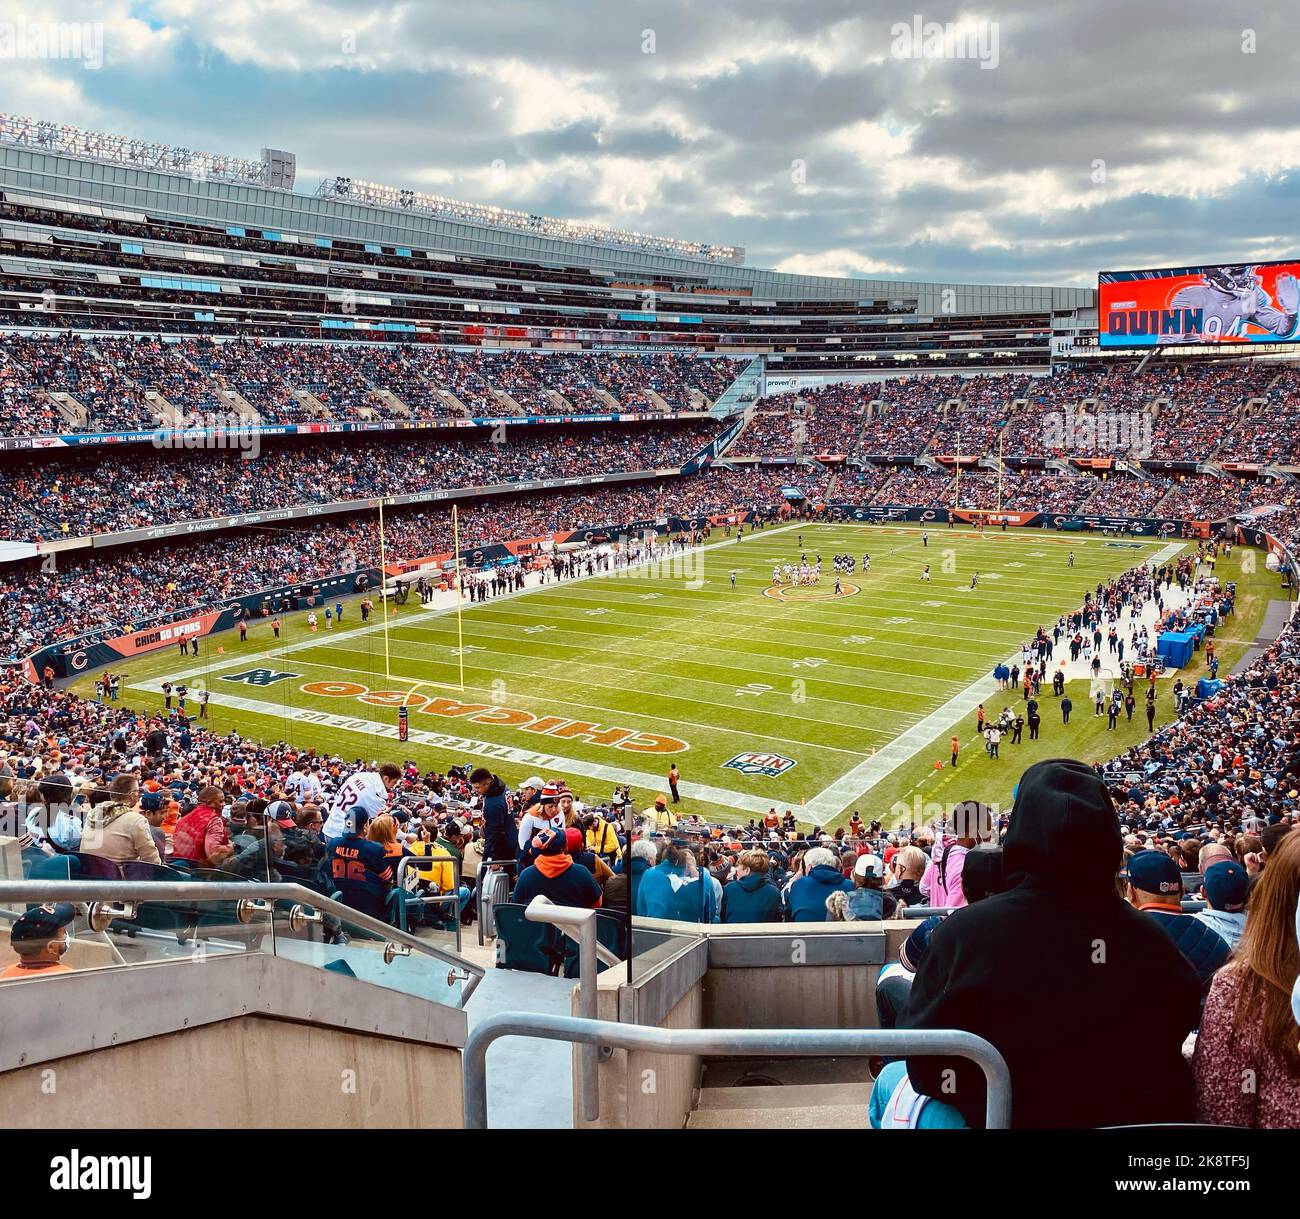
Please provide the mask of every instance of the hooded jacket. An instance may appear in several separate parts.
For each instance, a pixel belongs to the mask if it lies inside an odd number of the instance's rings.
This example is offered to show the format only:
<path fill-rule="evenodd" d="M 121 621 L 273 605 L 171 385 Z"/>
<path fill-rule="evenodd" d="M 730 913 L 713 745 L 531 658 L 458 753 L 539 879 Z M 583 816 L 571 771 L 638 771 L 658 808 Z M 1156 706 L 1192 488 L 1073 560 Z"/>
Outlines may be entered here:
<path fill-rule="evenodd" d="M 515 860 L 517 853 L 516 833 L 513 819 L 509 813 L 506 787 L 498 776 L 494 775 L 484 797 L 483 815 L 484 819 L 484 858 L 496 860 Z"/>
<path fill-rule="evenodd" d="M 98 856 L 117 862 L 141 861 L 160 865 L 161 860 L 148 822 L 144 815 L 130 806 L 117 802 L 106 802 L 93 807 L 87 817 L 82 833 L 80 848 L 83 853 Z"/>
<path fill-rule="evenodd" d="M 1122 837 L 1112 802 L 1096 772 L 1078 761 L 1048 760 L 1028 768 L 1019 784 L 1004 850 L 1004 869 L 1012 888 L 955 912 L 935 928 L 898 1026 L 906 1029 L 961 1029 L 985 1037 L 998 1049 L 1010 1068 L 1013 1127 L 1076 1127 L 1195 1120 L 1192 1080 L 1180 1048 L 1199 1018 L 1200 986 L 1195 973 L 1156 921 L 1140 914 L 1119 897 L 1114 883 L 1122 860 Z M 984 1125 L 985 1089 L 982 1071 L 966 1059 L 912 1056 L 907 1071 L 917 1091 L 956 1105 L 971 1126 Z M 1140 1028 L 1144 1059 L 1138 1070 L 1117 1050 Z"/>
<path fill-rule="evenodd" d="M 828 896 L 835 891 L 852 891 L 853 883 L 837 868 L 826 865 L 817 865 L 808 874 L 795 880 L 790 887 L 788 900 L 791 922 L 821 922 L 830 921 L 825 902 Z"/>
<path fill-rule="evenodd" d="M 1194 915 L 1195 919 L 1204 923 L 1222 937 L 1230 949 L 1235 951 L 1243 934 L 1246 919 L 1245 914 L 1223 911 L 1208 907 Z"/>
<path fill-rule="evenodd" d="M 516 884 L 512 901 L 525 905 L 537 896 L 543 895 L 558 905 L 589 909 L 602 906 L 603 891 L 590 871 L 564 852 L 536 856 L 532 865 L 523 869 Z"/>
<path fill-rule="evenodd" d="M 721 909 L 721 923 L 733 923 L 781 922 L 783 914 L 783 908 L 780 891 L 765 873 L 750 872 L 742 878 L 730 881 L 724 888 Z"/>
<path fill-rule="evenodd" d="M 666 860 L 654 867 L 648 868 L 633 885 L 635 904 L 633 913 L 637 916 L 698 923 L 719 921 L 712 881 L 704 874 L 688 877 L 682 870 L 672 867 Z"/>

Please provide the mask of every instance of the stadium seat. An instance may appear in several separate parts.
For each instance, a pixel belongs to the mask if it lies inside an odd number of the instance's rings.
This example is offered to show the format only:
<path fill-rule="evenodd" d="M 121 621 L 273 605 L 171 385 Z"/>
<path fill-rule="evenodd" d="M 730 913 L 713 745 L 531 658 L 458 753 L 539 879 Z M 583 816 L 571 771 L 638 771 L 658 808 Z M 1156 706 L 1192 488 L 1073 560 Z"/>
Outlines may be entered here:
<path fill-rule="evenodd" d="M 627 958 L 628 929 L 626 920 L 622 915 L 612 911 L 596 910 L 597 939 L 600 944 L 614 953 L 623 961 Z M 576 979 L 579 975 L 580 959 L 580 947 L 578 942 L 564 935 L 564 950 L 563 977 Z M 598 959 L 597 972 L 603 972 L 611 967 Z"/>
<path fill-rule="evenodd" d="M 550 924 L 530 922 L 525 917 L 525 906 L 516 902 L 495 906 L 498 952 L 497 967 L 557 976 L 564 959 L 565 951 L 562 933 Z"/>

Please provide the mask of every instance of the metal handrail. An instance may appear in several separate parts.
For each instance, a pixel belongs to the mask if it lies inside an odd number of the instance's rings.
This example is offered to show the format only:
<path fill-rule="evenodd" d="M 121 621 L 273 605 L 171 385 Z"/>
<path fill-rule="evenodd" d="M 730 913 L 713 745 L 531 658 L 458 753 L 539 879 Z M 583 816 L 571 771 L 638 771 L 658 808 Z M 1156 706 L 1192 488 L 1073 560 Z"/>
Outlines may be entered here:
<path fill-rule="evenodd" d="M 586 1046 L 669 1054 L 720 1057 L 824 1057 L 881 1055 L 891 1057 L 943 1055 L 967 1058 L 980 1067 L 986 1079 L 985 1125 L 989 1130 L 1009 1127 L 1011 1111 L 1011 1077 L 1006 1062 L 990 1042 L 971 1033 L 956 1030 L 714 1029 L 671 1029 L 527 1012 L 503 1012 L 485 1019 L 472 1033 L 463 1052 L 464 1125 L 466 1129 L 487 1129 L 486 1051 L 500 1037 L 515 1036 L 574 1042 Z"/>
<path fill-rule="evenodd" d="M 595 910 L 557 905 L 544 895 L 538 895 L 525 907 L 524 918 L 529 921 L 553 925 L 579 943 L 579 1009 L 582 1019 L 595 1022 L 598 1014 L 596 977 L 598 954 Z M 597 1072 L 599 1047 L 594 1043 L 583 1046 L 579 1054 L 578 1070 L 581 1113 L 584 1120 L 595 1121 L 599 1116 L 598 1076 Z"/>
<path fill-rule="evenodd" d="M 404 945 L 466 972 L 465 985 L 460 996 L 462 1009 L 486 972 L 484 968 L 459 955 L 422 940 L 383 921 L 296 883 L 204 882 L 73 880 L 0 880 L 0 902 L 151 902 L 238 901 L 253 899 L 293 901 L 334 916 L 370 932 L 391 943 Z"/>
<path fill-rule="evenodd" d="M 395 886 L 399 892 L 404 892 L 405 873 L 409 868 L 418 869 L 422 866 L 445 863 L 458 864 L 456 858 L 448 854 L 439 855 L 407 855 L 400 858 L 395 879 Z M 413 895 L 410 899 L 423 905 L 451 903 L 455 933 L 456 951 L 461 953 L 462 943 L 462 929 L 460 919 L 460 907 L 458 886 L 457 890 L 450 893 L 431 895 Z M 459 881 L 459 872 L 455 877 Z M 408 899 L 403 895 L 404 902 Z"/>

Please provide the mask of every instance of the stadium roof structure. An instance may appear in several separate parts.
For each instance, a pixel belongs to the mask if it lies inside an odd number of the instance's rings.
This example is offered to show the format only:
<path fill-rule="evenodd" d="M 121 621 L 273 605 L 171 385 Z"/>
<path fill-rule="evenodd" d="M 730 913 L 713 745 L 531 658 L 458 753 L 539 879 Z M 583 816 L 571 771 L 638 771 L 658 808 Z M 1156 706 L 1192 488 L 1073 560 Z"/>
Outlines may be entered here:
<path fill-rule="evenodd" d="M 0 114 L 0 143 L 53 152 L 100 162 L 183 174 L 197 181 L 215 181 L 267 187 L 273 189 L 292 189 L 292 177 L 286 182 L 273 180 L 273 160 L 265 154 L 257 160 L 204 152 L 121 135 L 98 132 L 29 117 Z"/>
<path fill-rule="evenodd" d="M 407 189 L 390 187 L 346 177 L 325 178 L 316 192 L 318 196 L 385 207 L 396 207 L 442 218 L 515 228 L 545 236 L 639 250 L 680 254 L 743 265 L 744 251 L 743 247 L 721 246 L 620 230 L 580 221 L 559 219 L 495 206 L 470 203 Z"/>
<path fill-rule="evenodd" d="M 9 202 L 144 223 L 147 218 L 204 225 L 249 226 L 316 244 L 335 238 L 437 252 L 439 257 L 487 258 L 559 268 L 577 268 L 635 283 L 669 276 L 714 292 L 737 292 L 759 305 L 794 301 L 896 302 L 899 314 L 929 317 L 1066 312 L 1095 306 L 1095 289 L 1038 285 L 998 285 L 849 277 L 778 271 L 745 265 L 745 249 L 649 235 L 441 197 L 346 177 L 330 178 L 312 194 L 294 189 L 294 154 L 264 148 L 260 159 L 232 157 L 19 116 L 0 114 L 0 186 Z"/>

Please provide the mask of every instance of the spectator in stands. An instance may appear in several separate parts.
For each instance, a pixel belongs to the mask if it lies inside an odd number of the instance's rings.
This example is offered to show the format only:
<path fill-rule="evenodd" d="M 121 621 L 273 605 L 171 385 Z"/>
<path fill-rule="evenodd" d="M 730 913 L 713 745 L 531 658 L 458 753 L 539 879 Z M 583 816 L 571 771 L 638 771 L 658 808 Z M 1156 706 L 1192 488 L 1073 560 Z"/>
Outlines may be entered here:
<path fill-rule="evenodd" d="M 1252 889 L 1259 881 L 1270 857 L 1278 848 L 1284 836 L 1289 833 L 1291 826 L 1285 822 L 1265 826 L 1259 834 L 1259 848 L 1254 868 L 1251 872 L 1250 883 Z"/>
<path fill-rule="evenodd" d="M 161 790 L 142 791 L 140 798 L 140 811 L 147 821 L 160 861 L 167 855 L 166 835 L 164 825 L 168 813 L 168 805 L 167 798 Z"/>
<path fill-rule="evenodd" d="M 1072 760 L 1046 760 L 1028 768 L 1019 784 L 1004 848 L 1004 866 L 1015 887 L 952 914 L 933 933 L 899 1026 L 917 1029 L 962 1029 L 987 1038 L 1006 1059 L 1013 1083 L 1012 1124 L 1017 1127 L 1075 1127 L 1190 1120 L 1194 1108 L 1191 1081 L 1180 1047 L 1200 1015 L 1197 977 L 1168 937 L 1117 897 L 1115 881 L 1122 858 L 1122 836 L 1110 795 L 1093 768 Z M 968 1061 L 938 1057 L 909 1058 L 908 1075 L 918 1093 L 954 1104 L 971 1127 L 984 1124 L 985 1088 L 981 1071 Z M 1139 1071 L 1115 1048 L 1131 1037 L 1136 1020 L 1142 1029 L 1143 1061 Z M 1067 1061 L 1089 1063 L 1088 1071 L 1063 1081 Z M 1033 1001 L 1025 1002 L 1026 975 L 1032 976 Z"/>
<path fill-rule="evenodd" d="M 658 852 L 651 840 L 643 838 L 634 841 L 625 856 L 625 865 L 606 882 L 604 907 L 626 911 L 629 906 L 629 892 L 635 897 L 639 890 L 641 881 L 647 869 L 655 867 Z"/>
<path fill-rule="evenodd" d="M 882 970 L 876 988 L 876 1005 L 880 1028 L 895 1028 L 900 1013 L 905 1009 L 916 973 L 924 959 L 931 936 L 948 915 L 933 915 L 918 922 L 899 949 L 899 960 L 888 964 Z M 1004 857 L 1002 849 L 977 849 L 968 852 L 963 873 L 963 885 L 968 905 L 1008 888 L 1004 870 Z M 914 850 L 924 858 L 924 852 L 915 847 L 908 847 Z"/>
<path fill-rule="evenodd" d="M 347 815 L 344 836 L 329 840 L 327 852 L 330 877 L 342 901 L 351 908 L 380 920 L 388 919 L 387 899 L 394 882 L 395 865 L 382 844 L 371 840 L 366 833 L 370 815 L 359 805 L 354 805 Z"/>
<path fill-rule="evenodd" d="M 1278 848 L 1251 897 L 1245 932 L 1234 959 L 1213 978 L 1192 1060 L 1197 1084 L 1197 1113 L 1200 1121 L 1257 1128 L 1294 1128 L 1300 1125 L 1300 1042 L 1290 996 L 1300 980 L 1300 909 L 1300 836 L 1288 835 Z"/>
<path fill-rule="evenodd" d="M 469 775 L 470 784 L 483 801 L 484 859 L 502 860 L 510 862 L 493 865 L 493 870 L 514 873 L 517 850 L 514 821 L 509 809 L 506 787 L 502 780 L 486 768 L 478 767 Z"/>
<path fill-rule="evenodd" d="M 1127 897 L 1134 908 L 1150 916 L 1164 929 L 1195 970 L 1203 985 L 1208 985 L 1211 977 L 1226 961 L 1230 953 L 1230 946 L 1213 927 L 1181 910 L 1182 882 L 1179 864 L 1163 851 L 1144 849 L 1129 859 Z"/>
<path fill-rule="evenodd" d="M 1246 923 L 1246 907 L 1249 890 L 1249 878 L 1244 867 L 1234 860 L 1221 859 L 1210 864 L 1204 874 L 1203 895 L 1208 907 L 1193 916 L 1208 926 L 1222 937 L 1232 952 L 1238 948 Z"/>
<path fill-rule="evenodd" d="M 789 889 L 787 901 L 790 922 L 828 922 L 826 899 L 835 891 L 851 892 L 854 883 L 843 875 L 834 852 L 824 847 L 815 847 L 804 855 L 804 874 L 795 879 Z"/>
<path fill-rule="evenodd" d="M 664 845 L 661 859 L 656 866 L 648 868 L 634 886 L 635 903 L 632 912 L 637 916 L 700 923 L 718 922 L 718 912 L 714 889 L 710 878 L 701 875 L 695 855 L 683 840 L 674 840 Z"/>
<path fill-rule="evenodd" d="M 161 859 L 152 835 L 150 824 L 139 808 L 139 779 L 134 774 L 117 776 L 109 786 L 110 799 L 91 808 L 83 830 L 81 852 L 120 863 L 140 861 L 160 865 Z"/>
<path fill-rule="evenodd" d="M 513 897 L 515 902 L 526 905 L 536 896 L 545 896 L 557 905 L 589 909 L 599 908 L 603 902 L 603 890 L 590 870 L 577 862 L 567 851 L 565 830 L 548 827 L 538 833 L 531 843 L 533 863 L 523 869 L 515 885 Z"/>
<path fill-rule="evenodd" d="M 893 895 L 884 891 L 885 864 L 880 856 L 868 853 L 857 857 L 852 868 L 853 889 L 846 892 L 844 920 L 849 921 L 870 921 L 893 918 L 898 903 Z"/>
<path fill-rule="evenodd" d="M 218 867 L 234 853 L 223 812 L 225 797 L 221 787 L 209 786 L 200 790 L 196 806 L 179 819 L 173 833 L 172 846 L 172 859 L 187 861 L 201 868 Z"/>
<path fill-rule="evenodd" d="M 749 923 L 780 922 L 784 913 L 780 891 L 772 881 L 770 874 L 770 859 L 766 851 L 752 848 L 739 854 L 732 879 L 724 886 L 721 907 L 721 923 Z"/>
<path fill-rule="evenodd" d="M 70 946 L 69 929 L 75 918 L 75 908 L 70 902 L 31 907 L 16 919 L 10 929 L 9 945 L 19 959 L 0 972 L 0 980 L 41 977 L 72 970 L 60 961 Z"/>
<path fill-rule="evenodd" d="M 965 906 L 966 900 L 962 886 L 962 871 L 967 853 L 977 845 L 981 836 L 981 827 L 987 827 L 991 822 L 991 810 L 974 800 L 956 805 L 953 811 L 953 823 L 958 833 L 944 833 L 935 844 L 927 867 L 920 881 L 920 891 L 930 905 L 939 908 Z"/>
<path fill-rule="evenodd" d="M 901 906 L 920 906 L 925 904 L 925 898 L 919 886 L 929 859 L 921 848 L 909 844 L 895 852 L 888 865 L 889 880 L 886 886 L 887 893 Z"/>

